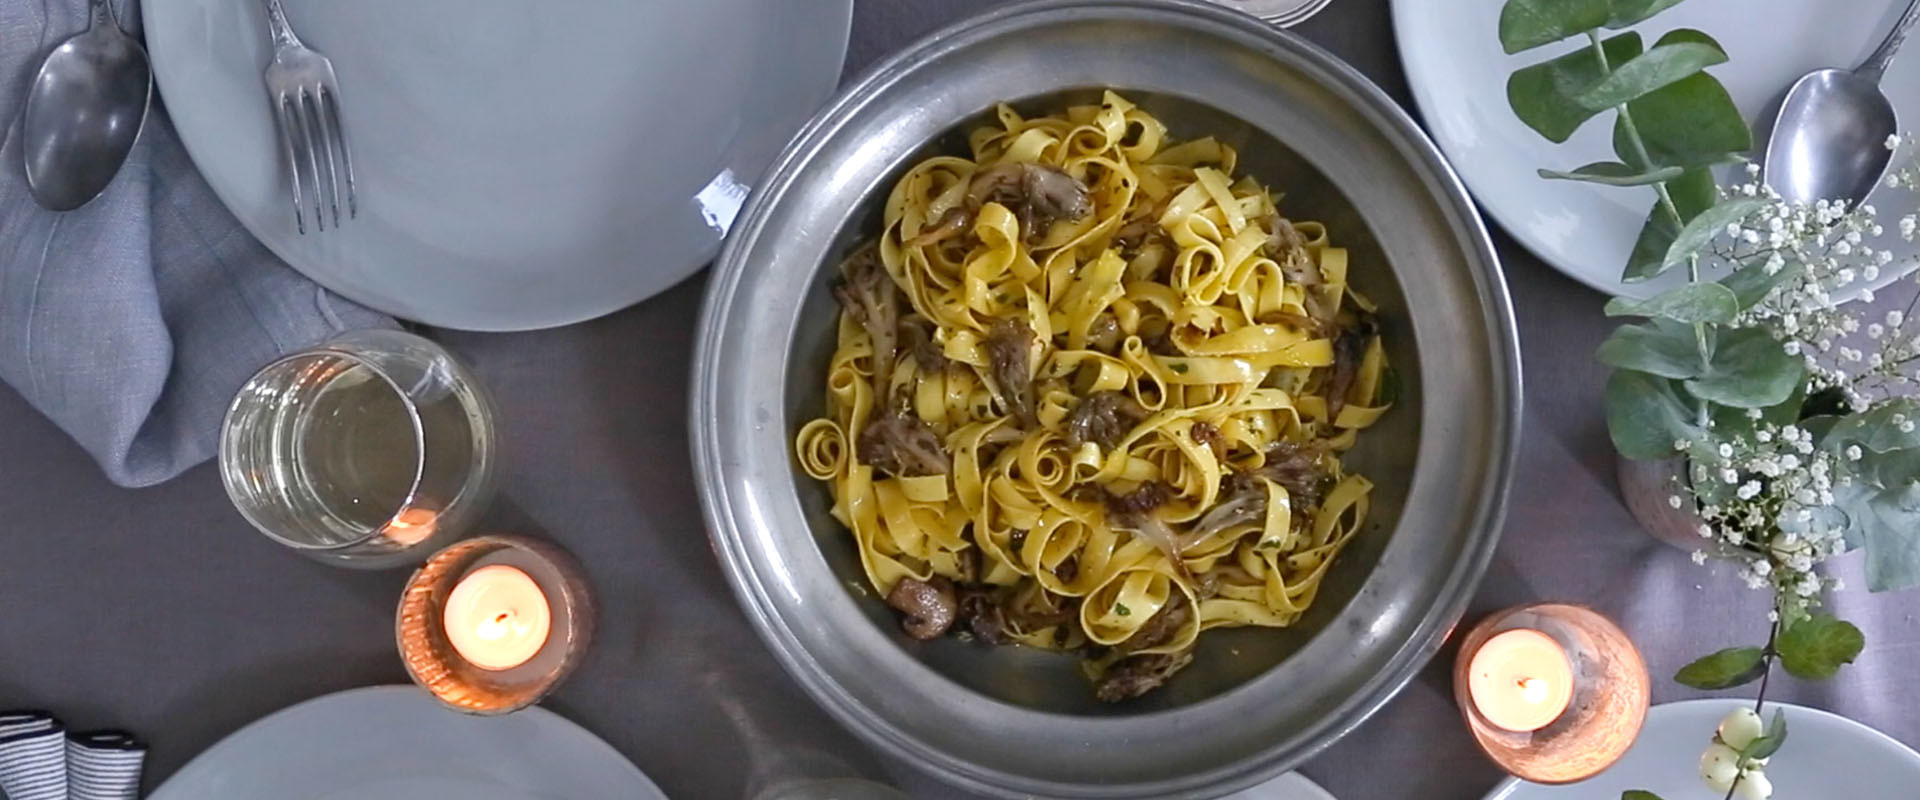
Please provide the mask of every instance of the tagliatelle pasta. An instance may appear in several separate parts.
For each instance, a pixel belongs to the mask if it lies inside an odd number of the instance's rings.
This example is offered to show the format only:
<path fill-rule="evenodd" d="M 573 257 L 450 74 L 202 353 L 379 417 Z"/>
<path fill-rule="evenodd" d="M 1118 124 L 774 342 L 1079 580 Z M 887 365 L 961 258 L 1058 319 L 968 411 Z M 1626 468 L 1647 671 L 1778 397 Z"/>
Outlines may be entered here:
<path fill-rule="evenodd" d="M 1389 406 L 1389 371 L 1369 301 L 1347 286 L 1347 257 L 1320 223 L 1287 221 L 1269 190 L 1249 176 L 1235 177 L 1236 151 L 1210 137 L 1175 144 L 1156 119 L 1110 91 L 1100 103 L 1030 120 L 1001 105 L 997 122 L 970 135 L 971 157 L 930 157 L 909 169 L 888 195 L 882 232 L 842 263 L 837 345 L 826 371 L 827 414 L 800 427 L 795 447 L 801 469 L 831 489 L 834 516 L 853 533 L 868 583 L 905 615 L 906 631 L 922 639 L 953 632 L 991 641 L 1082 652 L 1100 698 L 1117 701 L 1150 690 L 1186 664 L 1197 635 L 1213 626 L 1290 626 L 1312 602 L 1332 561 L 1365 522 L 1371 483 L 1343 470 L 1339 457 Z"/>

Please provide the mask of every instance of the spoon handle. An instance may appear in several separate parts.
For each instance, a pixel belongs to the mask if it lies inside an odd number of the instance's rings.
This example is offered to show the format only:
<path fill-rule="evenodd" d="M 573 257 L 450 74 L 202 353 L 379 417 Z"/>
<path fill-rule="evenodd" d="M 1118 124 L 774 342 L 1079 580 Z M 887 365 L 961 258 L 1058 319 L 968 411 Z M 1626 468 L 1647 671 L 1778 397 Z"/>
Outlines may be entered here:
<path fill-rule="evenodd" d="M 1859 75 L 1878 83 L 1912 28 L 1920 18 L 1920 0 L 1910 0 L 1907 9 L 1883 42 L 1854 72 Z"/>
<path fill-rule="evenodd" d="M 111 24 L 117 26 L 117 19 L 109 0 L 93 0 L 90 9 L 90 27 L 99 27 Z"/>

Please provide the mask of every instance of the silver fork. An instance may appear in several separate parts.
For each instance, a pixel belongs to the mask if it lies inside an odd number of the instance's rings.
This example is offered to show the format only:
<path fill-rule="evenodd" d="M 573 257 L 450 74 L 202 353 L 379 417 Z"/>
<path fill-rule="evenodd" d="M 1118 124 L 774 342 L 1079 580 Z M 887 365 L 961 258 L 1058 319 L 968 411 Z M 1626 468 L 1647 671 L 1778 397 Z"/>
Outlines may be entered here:
<path fill-rule="evenodd" d="M 357 217 L 352 163 L 340 121 L 337 80 L 329 59 L 301 43 L 288 23 L 280 0 L 266 0 L 270 32 L 275 52 L 265 72 L 265 81 L 274 105 L 282 152 L 287 160 L 298 233 L 306 233 L 305 199 L 308 185 L 311 189 L 314 221 L 321 232 L 327 228 L 326 211 L 330 210 L 335 228 L 340 225 L 341 171 L 344 175 L 348 219 Z"/>

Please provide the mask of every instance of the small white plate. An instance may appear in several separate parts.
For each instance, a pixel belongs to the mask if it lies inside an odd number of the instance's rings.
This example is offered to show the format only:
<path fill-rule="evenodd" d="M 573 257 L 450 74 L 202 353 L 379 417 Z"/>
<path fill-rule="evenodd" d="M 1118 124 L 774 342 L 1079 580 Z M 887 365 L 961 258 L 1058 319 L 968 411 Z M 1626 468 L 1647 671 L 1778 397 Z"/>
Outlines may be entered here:
<path fill-rule="evenodd" d="M 302 800 L 421 800 L 425 798 L 460 798 L 464 800 L 666 800 L 666 796 L 621 754 L 586 730 L 544 708 L 534 707 L 501 717 L 477 717 L 448 710 L 414 686 L 383 686 L 338 692 L 290 707 L 248 725 L 198 756 L 152 794 L 150 800 L 257 800 L 261 798 L 298 798 Z"/>
<path fill-rule="evenodd" d="M 1619 277 L 1653 200 L 1646 187 L 1619 188 L 1539 178 L 1537 168 L 1569 169 L 1590 162 L 1615 159 L 1610 147 L 1611 113 L 1592 119 L 1565 144 L 1554 144 L 1519 122 L 1506 101 L 1506 81 L 1514 70 L 1570 52 L 1580 40 L 1570 40 L 1513 55 L 1503 54 L 1496 34 L 1503 0 L 1393 0 L 1394 28 L 1408 80 L 1427 127 L 1482 206 L 1515 238 L 1559 271 L 1604 292 L 1647 298 L 1685 278 L 1676 272 L 1648 282 L 1624 284 Z M 1725 85 L 1751 123 L 1799 76 L 1815 68 L 1856 65 L 1881 39 L 1908 3 L 1904 0 L 1688 0 L 1635 27 L 1649 44 L 1666 31 L 1684 27 L 1706 31 L 1723 45 L 1731 60 L 1708 70 Z M 1920 123 L 1920 55 L 1910 52 L 1895 60 L 1882 85 L 1908 126 Z M 1892 235 L 1892 222 L 1917 207 L 1913 194 L 1881 190 L 1872 198 L 1889 233 L 1883 240 L 1898 258 L 1910 258 L 1917 249 Z M 1881 285 L 1899 277 L 1890 270 L 1882 273 Z"/>
<path fill-rule="evenodd" d="M 147 43 L 166 107 L 190 156 L 221 200 L 274 254 L 327 287 L 374 308 L 437 326 L 479 330 L 517 330 L 555 326 L 600 316 L 662 291 L 710 261 L 750 185 L 836 86 L 848 38 L 852 0 L 549 0 L 285 0 L 295 33 L 334 64 L 357 185 L 358 217 L 336 229 L 299 235 L 262 73 L 271 54 L 261 0 L 141 0 Z"/>
<path fill-rule="evenodd" d="M 1786 800 L 1826 798 L 1912 798 L 1920 784 L 1920 753 L 1858 722 L 1820 710 L 1793 705 L 1769 703 L 1766 717 L 1771 718 L 1774 706 L 1785 710 L 1789 738 L 1765 768 L 1776 798 Z M 1486 796 L 1486 800 L 1618 800 L 1624 790 L 1640 789 L 1654 792 L 1667 800 L 1718 800 L 1719 794 L 1710 792 L 1698 775 L 1699 755 L 1705 750 L 1720 719 L 1732 709 L 1752 702 L 1729 698 L 1666 703 L 1651 709 L 1639 738 L 1621 760 L 1595 777 L 1573 785 L 1547 786 L 1509 779 Z"/>

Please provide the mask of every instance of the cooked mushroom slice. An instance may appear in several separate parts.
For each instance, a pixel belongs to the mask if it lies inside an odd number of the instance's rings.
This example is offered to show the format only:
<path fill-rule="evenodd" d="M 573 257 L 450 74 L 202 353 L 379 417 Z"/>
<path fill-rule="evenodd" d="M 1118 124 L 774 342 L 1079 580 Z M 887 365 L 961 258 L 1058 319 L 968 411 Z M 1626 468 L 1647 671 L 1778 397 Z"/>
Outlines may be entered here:
<path fill-rule="evenodd" d="M 1331 480 L 1331 475 L 1321 463 L 1321 458 L 1326 452 L 1326 444 L 1317 441 L 1307 443 L 1277 442 L 1267 450 L 1265 463 L 1254 472 L 1280 485 L 1287 490 L 1294 509 L 1302 510 L 1316 506 Z"/>
<path fill-rule="evenodd" d="M 861 462 L 894 476 L 906 477 L 948 474 L 952 462 L 939 438 L 922 419 L 903 410 L 888 412 L 876 412 L 858 436 L 856 451 Z"/>
<path fill-rule="evenodd" d="M 950 209 L 930 225 L 923 227 L 918 234 L 901 243 L 908 248 L 936 244 L 966 233 L 971 227 L 974 214 L 962 205 Z"/>
<path fill-rule="evenodd" d="M 1101 391 L 1093 394 L 1081 401 L 1069 415 L 1066 421 L 1066 439 L 1069 445 L 1076 448 L 1085 442 L 1092 441 L 1107 449 L 1111 449 L 1148 415 L 1147 411 L 1131 397 L 1119 391 Z"/>
<path fill-rule="evenodd" d="M 883 397 L 891 376 L 896 346 L 896 329 L 899 313 L 898 289 L 879 261 L 876 246 L 868 244 L 848 256 L 841 265 L 842 282 L 834 287 L 834 294 L 846 312 L 862 325 L 873 343 L 872 380 L 876 397 Z"/>
<path fill-rule="evenodd" d="M 969 185 L 967 197 L 970 206 L 976 209 L 989 202 L 999 203 L 1016 213 L 1025 238 L 1031 242 L 1042 238 L 1054 220 L 1076 221 L 1085 217 L 1094 210 L 1088 187 L 1079 180 L 1055 167 L 1022 163 L 1004 163 L 978 173 Z"/>
<path fill-rule="evenodd" d="M 1096 697 L 1104 702 L 1117 702 L 1140 696 L 1162 685 L 1173 675 L 1192 661 L 1191 650 L 1178 653 L 1129 656 L 1111 665 L 1097 683 L 1095 689 Z"/>
<path fill-rule="evenodd" d="M 1031 346 L 1035 338 L 1034 332 L 1024 321 L 1004 318 L 995 321 L 983 343 L 987 351 L 994 381 L 1004 404 L 1024 425 L 1031 427 L 1036 424 L 1030 370 Z"/>
<path fill-rule="evenodd" d="M 1373 325 L 1371 320 L 1364 319 L 1357 325 L 1342 331 L 1334 342 L 1334 361 L 1328 385 L 1327 412 L 1329 425 L 1337 420 L 1345 404 L 1366 353 L 1367 343 L 1372 334 Z"/>
<path fill-rule="evenodd" d="M 934 325 L 931 321 L 915 316 L 901 319 L 897 333 L 900 350 L 911 354 L 921 371 L 931 374 L 938 374 L 946 369 L 948 362 L 940 345 L 933 337 Z"/>
<path fill-rule="evenodd" d="M 941 636 L 950 628 L 957 616 L 958 604 L 952 583 L 944 577 L 934 576 L 928 582 L 909 577 L 900 578 L 886 597 L 886 602 L 904 615 L 902 622 L 902 629 L 915 639 L 928 640 Z"/>

